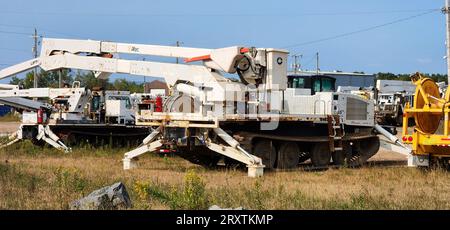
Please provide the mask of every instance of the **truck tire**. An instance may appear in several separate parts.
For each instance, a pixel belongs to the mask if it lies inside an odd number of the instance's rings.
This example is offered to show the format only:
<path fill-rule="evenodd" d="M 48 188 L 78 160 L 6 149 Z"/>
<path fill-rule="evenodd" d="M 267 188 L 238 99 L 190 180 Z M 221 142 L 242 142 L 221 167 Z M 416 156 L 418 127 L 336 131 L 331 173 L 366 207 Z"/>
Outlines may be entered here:
<path fill-rule="evenodd" d="M 345 165 L 347 156 L 348 157 L 351 156 L 351 146 L 349 142 L 343 142 L 343 150 L 341 151 L 336 151 L 332 153 L 332 157 L 333 165 L 340 166 L 341 166 Z"/>
<path fill-rule="evenodd" d="M 262 163 L 264 164 L 266 169 L 273 169 L 275 165 L 276 159 L 276 150 L 271 140 L 260 140 L 255 143 L 255 144 L 253 148 L 253 154 L 261 158 L 262 159 Z"/>
<path fill-rule="evenodd" d="M 299 157 L 299 163 L 302 163 L 310 159 L 311 154 L 308 152 L 300 152 Z"/>
<path fill-rule="evenodd" d="M 314 167 L 323 168 L 328 167 L 329 164 L 331 159 L 331 153 L 330 151 L 328 142 L 321 142 L 313 145 L 311 151 L 311 160 Z"/>
<path fill-rule="evenodd" d="M 278 153 L 277 165 L 275 166 L 279 169 L 290 169 L 295 168 L 298 166 L 299 162 L 299 156 L 300 150 L 297 144 L 293 142 L 283 142 L 280 146 Z"/>
<path fill-rule="evenodd" d="M 345 151 L 336 151 L 332 153 L 332 157 L 333 165 L 339 166 L 343 166 L 345 163 L 346 154 Z"/>
<path fill-rule="evenodd" d="M 366 163 L 368 159 L 369 159 L 378 152 L 378 151 L 380 147 L 380 142 L 379 137 L 370 137 L 372 138 L 368 138 L 354 142 L 353 148 L 354 148 L 352 155 L 347 161 L 348 166 L 353 167 L 360 167 Z"/>
<path fill-rule="evenodd" d="M 183 158 L 194 164 L 200 165 L 206 168 L 215 168 L 220 159 L 220 156 L 216 153 L 205 147 L 196 147 L 192 149 L 184 148 L 179 149 L 179 151 L 178 155 Z"/>

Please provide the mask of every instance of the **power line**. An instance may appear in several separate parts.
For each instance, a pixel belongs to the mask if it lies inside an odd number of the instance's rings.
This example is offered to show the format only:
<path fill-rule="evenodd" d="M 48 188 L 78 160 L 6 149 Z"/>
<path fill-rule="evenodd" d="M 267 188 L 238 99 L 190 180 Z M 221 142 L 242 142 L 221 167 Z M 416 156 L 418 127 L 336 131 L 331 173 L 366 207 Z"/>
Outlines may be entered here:
<path fill-rule="evenodd" d="M 29 35 L 31 34 L 19 32 L 7 31 L 0 31 L 0 33 L 7 34 L 23 35 L 31 36 Z"/>
<path fill-rule="evenodd" d="M 61 16 L 60 15 L 68 16 L 66 15 L 87 16 L 97 16 L 101 17 L 108 16 L 118 17 L 129 16 L 172 17 L 187 17 L 191 16 L 212 17 L 224 16 L 228 17 L 243 17 L 247 16 L 254 17 L 281 16 L 295 17 L 296 16 L 324 16 L 357 15 L 382 14 L 408 13 L 417 12 L 423 12 L 437 9 L 413 9 L 409 10 L 390 10 L 368 11 L 360 11 L 338 12 L 311 12 L 279 13 L 259 13 L 255 14 L 243 13 L 230 13 L 226 14 L 208 13 L 166 13 L 168 14 L 160 13 L 123 13 L 119 12 L 115 13 L 87 12 L 60 11 L 56 12 L 32 11 L 0 11 L 0 13 L 5 14 L 32 15 Z"/>
<path fill-rule="evenodd" d="M 17 52 L 29 53 L 29 51 L 19 49 L 15 49 L 7 48 L 0 47 L 0 50 L 8 51 Z"/>
<path fill-rule="evenodd" d="M 411 16 L 399 19 L 389 22 L 374 26 L 369 27 L 362 29 L 333 36 L 315 40 L 295 44 L 282 47 L 283 48 L 290 48 L 307 45 L 326 41 L 344 37 L 352 35 L 369 31 L 383 27 L 402 22 L 406 21 L 422 16 L 433 13 L 441 10 L 439 9 L 434 9 L 424 13 L 418 14 Z"/>
<path fill-rule="evenodd" d="M 57 35 L 61 35 L 69 37 L 79 37 L 79 36 L 71 34 L 60 32 L 55 31 L 47 29 L 47 28 L 37 27 L 38 28 L 40 29 L 40 31 L 48 32 Z M 28 29 L 32 29 L 37 28 L 34 26 L 16 25 L 6 24 L 0 23 L 0 26 L 7 27 L 19 28 Z"/>

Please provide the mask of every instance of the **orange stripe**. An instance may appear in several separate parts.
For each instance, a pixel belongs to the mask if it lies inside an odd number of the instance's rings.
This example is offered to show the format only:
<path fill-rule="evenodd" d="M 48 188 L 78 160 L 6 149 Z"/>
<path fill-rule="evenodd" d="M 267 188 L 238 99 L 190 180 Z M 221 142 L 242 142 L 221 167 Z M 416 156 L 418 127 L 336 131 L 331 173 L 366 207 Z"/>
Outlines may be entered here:
<path fill-rule="evenodd" d="M 211 59 L 210 55 L 203 55 L 205 56 L 201 56 L 190 58 L 188 58 L 184 59 L 184 62 L 189 63 L 187 62 L 192 62 L 204 60 L 208 60 Z"/>
<path fill-rule="evenodd" d="M 184 61 L 185 63 L 199 61 L 210 60 L 211 58 L 211 56 L 209 55 L 203 55 L 205 56 L 201 56 L 189 58 L 185 58 Z M 249 52 L 249 48 L 241 48 L 240 51 L 241 54 Z"/>
<path fill-rule="evenodd" d="M 241 54 L 249 52 L 249 48 L 241 48 L 240 51 Z"/>

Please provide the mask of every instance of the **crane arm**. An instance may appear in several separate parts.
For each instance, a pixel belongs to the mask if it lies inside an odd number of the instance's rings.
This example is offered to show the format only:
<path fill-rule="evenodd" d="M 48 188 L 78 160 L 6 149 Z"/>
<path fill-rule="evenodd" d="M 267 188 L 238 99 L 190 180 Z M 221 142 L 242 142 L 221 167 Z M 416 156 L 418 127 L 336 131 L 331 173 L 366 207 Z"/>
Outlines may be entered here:
<path fill-rule="evenodd" d="M 45 38 L 42 43 L 41 56 L 49 56 L 58 51 L 66 51 L 74 54 L 83 53 L 93 53 L 97 54 L 108 53 L 116 53 L 133 54 L 157 56 L 168 57 L 190 58 L 196 56 L 201 56 L 211 54 L 212 49 L 182 47 L 164 46 L 141 44 L 121 43 L 104 41 L 86 40 L 65 39 Z"/>
<path fill-rule="evenodd" d="M 249 49 L 238 46 L 229 47 L 217 49 L 192 48 L 188 47 L 178 47 L 140 44 L 122 43 L 104 41 L 84 40 L 62 39 L 47 38 L 42 40 L 41 57 L 54 55 L 60 52 L 68 52 L 74 54 L 86 53 L 100 55 L 120 53 L 127 54 L 148 55 L 152 56 L 185 58 L 186 62 L 197 61 L 203 61 L 205 66 L 214 69 L 230 73 L 236 73 L 235 63 L 237 59 L 242 58 L 242 54 L 249 51 Z"/>
<path fill-rule="evenodd" d="M 228 82 L 230 81 L 217 72 L 213 72 L 204 66 L 196 65 L 190 65 L 155 62 L 143 61 L 127 60 L 94 56 L 80 56 L 68 53 L 56 55 L 43 58 L 41 58 L 41 66 L 44 70 L 49 71 L 64 68 L 88 70 L 105 73 L 119 73 L 135 75 L 159 77 L 165 78 L 166 82 L 169 86 L 173 86 L 176 82 L 180 80 L 196 82 Z"/>
<path fill-rule="evenodd" d="M 283 50 L 256 48 L 247 48 L 239 46 L 235 46 L 217 49 L 205 49 L 182 47 L 161 46 L 138 44 L 120 43 L 101 41 L 61 39 L 43 39 L 40 57 L 5 69 L 0 72 L 0 79 L 19 73 L 38 66 L 47 71 L 67 68 L 93 71 L 97 77 L 105 79 L 112 73 L 120 73 L 145 76 L 163 77 L 170 88 L 178 82 L 190 82 L 206 88 L 216 89 L 216 92 L 209 92 L 208 99 L 220 101 L 224 100 L 227 84 L 239 92 L 245 84 L 264 84 L 268 85 L 267 89 L 270 89 L 272 85 L 285 86 L 286 64 L 287 52 Z M 187 62 L 202 61 L 202 65 L 175 64 L 171 63 L 144 61 L 126 60 L 112 57 L 117 53 L 121 53 L 186 58 Z M 244 85 L 237 83 L 233 83 L 228 79 L 222 76 L 220 72 L 233 73 L 237 72 L 244 81 Z"/>
<path fill-rule="evenodd" d="M 0 70 L 0 80 L 20 73 L 24 72 L 39 66 L 40 65 L 40 61 L 39 58 L 35 58 L 35 59 L 28 60 L 24 62 L 8 67 L 4 69 Z"/>
<path fill-rule="evenodd" d="M 53 99 L 59 97 L 67 97 L 78 94 L 83 95 L 87 92 L 86 91 L 85 88 L 35 88 L 25 89 L 13 88 L 15 89 L 1 90 L 0 91 L 0 98 L 22 97 L 31 98 L 46 98 Z"/>
<path fill-rule="evenodd" d="M 43 38 L 40 57 L 6 68 L 0 71 L 0 79 L 8 77 L 28 70 L 39 66 L 45 70 L 54 70 L 62 68 L 73 68 L 94 71 L 97 77 L 105 79 L 112 73 L 123 73 L 147 76 L 164 77 L 169 85 L 173 85 L 178 80 L 185 80 L 184 78 L 188 77 L 201 78 L 197 82 L 220 81 L 227 81 L 218 73 L 211 72 L 219 72 L 236 73 L 236 61 L 243 58 L 242 47 L 236 46 L 218 49 L 209 49 L 182 47 L 163 46 L 139 44 L 121 43 L 101 41 L 64 39 L 53 39 Z M 118 53 L 148 55 L 167 57 L 174 57 L 185 58 L 190 61 L 203 61 L 203 65 L 177 65 L 169 63 L 153 62 L 143 62 L 113 58 L 112 56 Z"/>

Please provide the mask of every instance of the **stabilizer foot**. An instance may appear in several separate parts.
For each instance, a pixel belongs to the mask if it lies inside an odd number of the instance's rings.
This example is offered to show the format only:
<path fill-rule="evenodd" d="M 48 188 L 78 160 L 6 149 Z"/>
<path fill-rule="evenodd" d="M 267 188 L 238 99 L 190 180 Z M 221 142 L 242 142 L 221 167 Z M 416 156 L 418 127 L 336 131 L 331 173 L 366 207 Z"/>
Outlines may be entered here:
<path fill-rule="evenodd" d="M 123 160 L 123 169 L 126 170 L 131 170 L 129 169 L 137 168 L 138 164 L 137 165 L 137 160 L 133 159 L 125 158 Z"/>
<path fill-rule="evenodd" d="M 247 166 L 248 170 L 248 177 L 256 178 L 257 177 L 262 177 L 263 175 L 264 170 L 264 166 L 262 165 L 249 165 Z"/>

